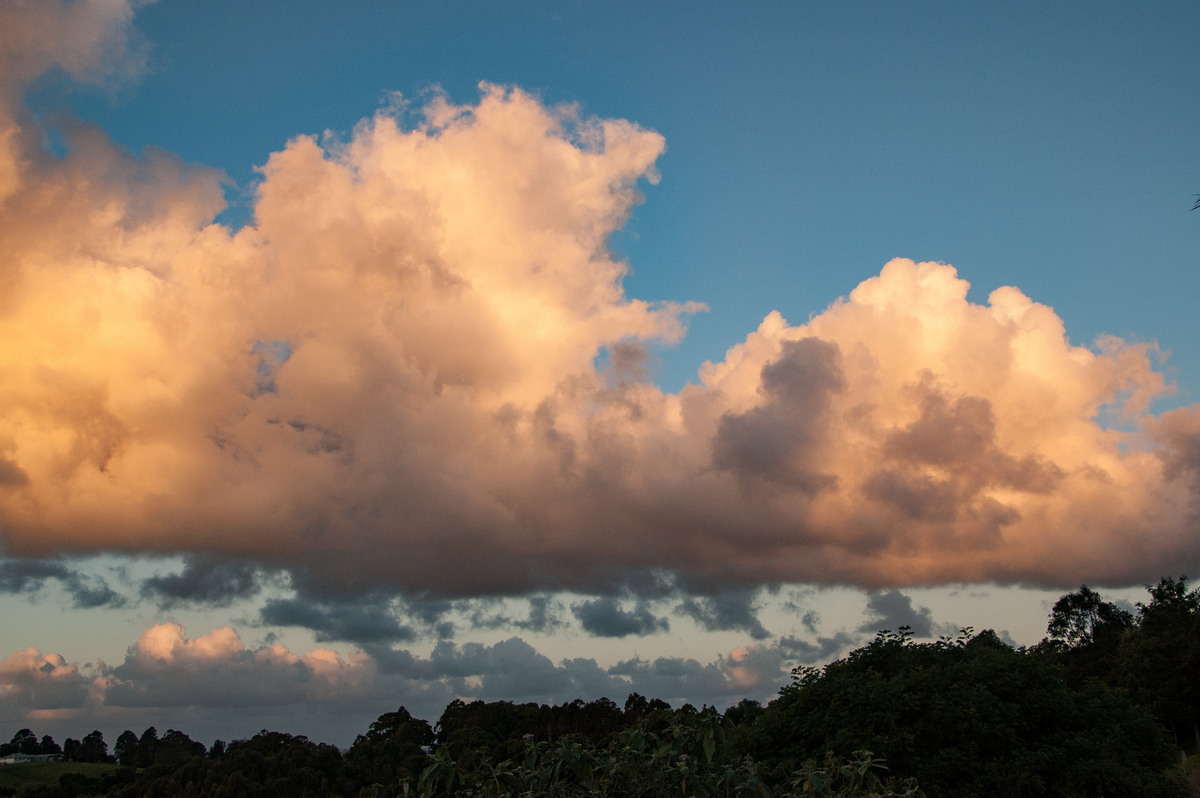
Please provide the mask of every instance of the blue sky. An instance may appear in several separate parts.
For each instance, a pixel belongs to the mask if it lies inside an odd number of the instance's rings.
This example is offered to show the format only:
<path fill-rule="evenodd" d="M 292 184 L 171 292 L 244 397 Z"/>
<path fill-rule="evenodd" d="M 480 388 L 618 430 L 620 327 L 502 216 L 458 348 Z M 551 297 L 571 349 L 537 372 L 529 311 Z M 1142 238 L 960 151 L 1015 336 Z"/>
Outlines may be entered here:
<path fill-rule="evenodd" d="M 229 738 L 270 726 L 344 743 L 399 697 L 427 717 L 454 696 L 556 701 L 633 689 L 702 704 L 770 697 L 795 663 L 824 661 L 903 621 L 928 636 L 993 626 L 1021 645 L 1039 637 L 1049 601 L 1084 581 L 1136 601 L 1141 584 L 1195 565 L 1199 362 L 1193 301 L 1200 295 L 1200 162 L 1196 4 L 691 3 L 688 13 L 637 3 L 206 2 L 160 0 L 125 16 L 123 3 L 12 3 L 3 54 L 15 64 L 0 100 L 25 137 L 7 144 L 13 186 L 0 181 L 0 217 L 13 339 L 0 392 L 11 422 L 0 428 L 0 608 L 19 620 L 0 636 L 0 677 L 22 686 L 0 709 L 4 722 L 62 736 L 158 724 Z M 579 120 L 629 120 L 594 151 L 561 106 L 575 104 Z M 577 160 L 611 170 L 611 185 L 584 196 Z M 270 387 L 253 387 L 265 348 L 287 353 Z M 432 282 L 396 290 L 383 278 L 416 262 Z M 246 686 L 239 695 L 194 677 L 198 661 Z M 498 279 L 488 269 L 493 250 L 497 274 L 537 255 L 536 277 Z M 456 123 L 422 123 L 441 96 L 461 109 Z M 94 125 L 117 149 L 79 137 L 74 119 Z M 307 684 L 282 684 L 276 666 L 309 673 Z M 626 299 L 706 305 L 629 309 Z M 446 284 L 479 291 L 447 301 Z M 511 206 L 535 219 L 496 220 Z M 1040 528 L 1059 554 L 1038 549 Z M 1097 489 L 1091 470 L 1120 488 Z"/>
<path fill-rule="evenodd" d="M 479 81 L 522 86 L 552 103 L 579 103 L 589 115 L 629 119 L 665 135 L 668 149 L 657 165 L 663 177 L 615 243 L 630 262 L 629 294 L 647 299 L 703 300 L 714 310 L 694 320 L 686 343 L 665 358 L 662 380 L 674 386 L 692 378 L 700 361 L 717 358 L 773 308 L 797 322 L 848 292 L 893 256 L 955 264 L 981 301 L 994 287 L 1013 284 L 1062 315 L 1072 340 L 1086 345 L 1102 333 L 1156 342 L 1170 353 L 1179 386 L 1194 402 L 1199 370 L 1189 304 L 1197 292 L 1195 217 L 1188 214 L 1200 178 L 1196 160 L 1197 64 L 1190 56 L 1198 11 L 1189 3 L 1013 4 L 975 8 L 956 3 L 750 3 L 732 12 L 725 3 L 700 3 L 686 16 L 665 5 L 526 3 L 424 5 L 370 0 L 330 9 L 317 3 L 157 3 L 139 10 L 136 24 L 150 47 L 149 69 L 142 79 L 114 91 L 73 94 L 74 104 L 127 148 L 155 146 L 227 171 L 236 220 L 259 165 L 295 134 L 345 133 L 395 91 L 417 100 L 434 85 L 462 103 L 475 98 Z"/>

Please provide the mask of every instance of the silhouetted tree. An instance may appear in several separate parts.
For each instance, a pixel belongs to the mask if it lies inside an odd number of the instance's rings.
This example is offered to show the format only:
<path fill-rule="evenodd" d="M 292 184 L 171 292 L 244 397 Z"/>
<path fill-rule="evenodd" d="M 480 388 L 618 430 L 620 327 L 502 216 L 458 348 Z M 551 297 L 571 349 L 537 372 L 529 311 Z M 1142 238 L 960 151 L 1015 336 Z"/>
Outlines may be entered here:
<path fill-rule="evenodd" d="M 76 761 L 98 763 L 105 763 L 113 761 L 109 755 L 107 743 L 103 740 L 103 734 L 98 730 L 94 730 L 83 738 L 79 745 L 78 751 L 75 757 Z"/>
<path fill-rule="evenodd" d="M 1009 647 L 990 631 L 927 644 L 914 644 L 908 631 L 880 634 L 872 643 L 823 668 L 798 668 L 795 681 L 764 709 L 755 753 L 761 761 L 802 761 L 831 751 L 842 755 L 866 749 L 884 758 L 894 774 L 915 777 L 932 796 L 1141 796 L 1159 798 L 1184 795 L 1182 784 L 1169 770 L 1177 758 L 1154 719 L 1122 695 L 1093 680 L 1081 691 L 1070 690 L 1052 659 Z"/>
<path fill-rule="evenodd" d="M 399 785 L 402 781 L 415 779 L 426 766 L 427 751 L 435 742 L 434 731 L 427 721 L 413 717 L 403 706 L 396 711 L 383 714 L 371 725 L 366 734 L 358 736 L 345 756 L 348 775 L 358 783 L 365 786 L 380 784 L 377 794 L 380 798 L 398 794 Z"/>
<path fill-rule="evenodd" d="M 125 730 L 118 737 L 113 748 L 113 755 L 119 765 L 126 766 L 137 766 L 138 758 L 138 737 L 132 730 Z"/>

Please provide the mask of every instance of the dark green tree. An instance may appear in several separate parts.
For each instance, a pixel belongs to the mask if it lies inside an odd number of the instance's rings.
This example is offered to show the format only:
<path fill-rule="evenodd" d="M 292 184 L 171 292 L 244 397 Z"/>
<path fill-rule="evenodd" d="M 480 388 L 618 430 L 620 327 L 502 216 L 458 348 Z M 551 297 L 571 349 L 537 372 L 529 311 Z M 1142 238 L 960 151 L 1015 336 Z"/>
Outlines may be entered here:
<path fill-rule="evenodd" d="M 348 775 L 357 783 L 364 786 L 379 785 L 376 794 L 381 798 L 399 794 L 400 784 L 407 780 L 414 780 L 426 766 L 428 757 L 427 751 L 435 742 L 434 731 L 427 721 L 415 718 L 402 706 L 395 711 L 383 714 L 369 728 L 366 734 L 358 736 L 345 756 L 345 763 Z"/>
<path fill-rule="evenodd" d="M 1054 660 L 1009 647 L 990 631 L 927 644 L 914 644 L 906 629 L 898 633 L 882 633 L 872 642 L 822 669 L 802 668 L 761 715 L 754 753 L 763 763 L 800 762 L 833 753 L 842 757 L 866 749 L 885 759 L 893 774 L 916 778 L 923 789 L 936 796 L 1142 796 L 1160 798 L 1183 795 L 1181 783 L 1166 774 L 1177 759 L 1158 724 L 1124 696 L 1093 680 L 1084 691 L 1070 690 Z"/>
<path fill-rule="evenodd" d="M 103 763 L 113 762 L 108 752 L 108 747 L 103 738 L 103 734 L 99 730 L 95 730 L 85 736 L 80 743 L 75 759 L 80 762 Z"/>
<path fill-rule="evenodd" d="M 152 765 L 158 748 L 159 742 L 157 730 L 155 726 L 149 726 L 142 734 L 138 740 L 136 749 L 136 753 L 133 764 L 138 767 L 146 768 Z"/>
<path fill-rule="evenodd" d="M 1152 712 L 1171 730 L 1178 746 L 1200 748 L 1200 590 L 1187 588 L 1187 576 L 1163 577 L 1157 585 L 1147 585 L 1150 601 L 1138 604 L 1138 628 L 1129 637 L 1123 650 L 1116 681 L 1129 690 L 1133 698 Z"/>
<path fill-rule="evenodd" d="M 50 735 L 44 735 L 41 739 L 38 747 L 37 754 L 46 755 L 62 754 L 62 748 L 54 740 Z"/>
<path fill-rule="evenodd" d="M 29 728 L 24 728 L 17 731 L 9 743 L 0 746 L 0 756 L 17 753 L 32 755 L 38 753 L 39 742 L 35 734 Z"/>
<path fill-rule="evenodd" d="M 1113 638 L 1132 627 L 1134 621 L 1132 614 L 1107 601 L 1086 585 L 1082 585 L 1078 591 L 1062 596 L 1053 607 L 1047 629 L 1050 638 L 1063 643 L 1069 647 L 1084 647 L 1092 645 L 1105 638 Z"/>
<path fill-rule="evenodd" d="M 131 730 L 125 730 L 118 737 L 113 748 L 113 755 L 119 765 L 126 766 L 137 766 L 139 737 Z"/>

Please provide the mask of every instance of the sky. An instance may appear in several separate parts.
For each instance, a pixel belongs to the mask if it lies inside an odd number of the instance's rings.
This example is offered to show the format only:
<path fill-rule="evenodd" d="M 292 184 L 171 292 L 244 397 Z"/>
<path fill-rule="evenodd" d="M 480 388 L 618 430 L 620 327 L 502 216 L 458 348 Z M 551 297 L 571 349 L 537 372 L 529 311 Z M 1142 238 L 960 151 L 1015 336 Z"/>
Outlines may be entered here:
<path fill-rule="evenodd" d="M 206 742 L 276 729 L 342 745 L 397 705 L 433 721 L 452 698 L 549 702 L 640 694 L 700 706 L 770 699 L 798 665 L 821 664 L 903 624 L 920 640 L 990 627 L 1017 646 L 1039 641 L 1053 600 L 1084 583 L 1131 607 L 1160 576 L 1195 573 L 1200 562 L 1200 352 L 1193 304 L 1200 293 L 1200 101 L 1196 3 L 694 3 L 683 16 L 665 4 L 350 0 L 334 10 L 316 2 L 0 0 L 0 613 L 0 725 L 63 737 L 171 726 Z"/>

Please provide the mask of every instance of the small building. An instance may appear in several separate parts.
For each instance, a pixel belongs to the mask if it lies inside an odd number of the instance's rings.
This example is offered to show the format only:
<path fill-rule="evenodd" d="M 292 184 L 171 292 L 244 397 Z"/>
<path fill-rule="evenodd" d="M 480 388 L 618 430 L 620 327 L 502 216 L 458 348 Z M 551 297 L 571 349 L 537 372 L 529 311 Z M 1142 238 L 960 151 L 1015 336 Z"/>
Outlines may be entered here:
<path fill-rule="evenodd" d="M 0 758 L 0 765 L 7 765 L 42 762 L 62 761 L 62 754 L 33 754 L 13 753 Z"/>

